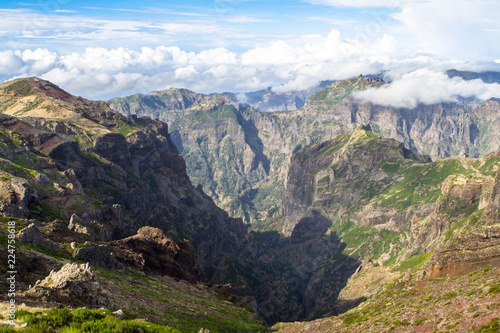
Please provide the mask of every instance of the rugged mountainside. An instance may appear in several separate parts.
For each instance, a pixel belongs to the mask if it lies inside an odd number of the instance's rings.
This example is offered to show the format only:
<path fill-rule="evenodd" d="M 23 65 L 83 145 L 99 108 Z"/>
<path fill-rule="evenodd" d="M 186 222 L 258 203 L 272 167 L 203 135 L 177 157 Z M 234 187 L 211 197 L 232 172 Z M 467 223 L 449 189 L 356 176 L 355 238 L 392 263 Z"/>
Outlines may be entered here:
<path fill-rule="evenodd" d="M 449 77 L 460 77 L 466 80 L 470 80 L 479 79 L 486 83 L 500 83 L 500 73 L 498 72 L 490 71 L 478 72 L 464 71 L 460 71 L 453 69 L 451 69 L 446 72 Z"/>
<path fill-rule="evenodd" d="M 186 173 L 185 162 L 170 139 L 167 124 L 149 118 L 125 117 L 111 110 L 102 102 L 94 102 L 74 97 L 48 82 L 36 79 L 23 79 L 1 85 L 0 109 L 2 113 L 0 121 L 3 128 L 2 151 L 6 171 L 4 185 L 12 187 L 20 200 L 17 207 L 20 212 L 8 214 L 20 218 L 36 218 L 42 221 L 56 218 L 66 221 L 73 220 L 74 230 L 85 230 L 91 239 L 107 241 L 133 235 L 139 227 L 148 225 L 158 227 L 178 239 L 187 238 L 195 242 L 198 250 L 217 244 L 218 249 L 213 249 L 211 259 L 198 255 L 197 265 L 204 268 L 218 264 L 221 249 L 234 234 L 245 234 L 245 228 L 240 221 L 231 219 L 222 211 L 200 190 L 193 187 Z M 15 184 L 21 184 L 25 188 L 17 191 Z M 4 210 L 15 209 L 8 205 Z"/>
<path fill-rule="evenodd" d="M 314 291 L 321 287 L 311 287 L 315 267 L 337 265 L 336 253 L 341 242 L 333 235 L 324 235 L 329 222 L 312 216 L 305 216 L 297 226 L 304 230 L 287 239 L 275 232 L 247 234 L 243 223 L 219 209 L 201 189 L 192 186 L 186 173 L 184 161 L 169 136 L 166 124 L 149 118 L 126 117 L 111 110 L 103 102 L 94 102 L 72 96 L 46 81 L 33 78 L 13 81 L 0 86 L 1 174 L 1 214 L 24 228 L 34 222 L 22 238 L 34 246 L 50 246 L 94 266 L 115 270 L 123 267 L 147 274 L 166 274 L 191 281 L 198 280 L 210 283 L 231 283 L 235 299 L 241 300 L 258 310 L 260 318 L 271 324 L 279 320 L 296 320 L 313 316 Z M 334 299 L 356 265 L 355 261 L 346 261 L 345 268 L 322 293 Z M 34 273 L 26 275 L 23 287 L 43 279 L 49 271 L 38 271 L 35 265 L 23 268 Z M 57 294 L 49 294 L 47 300 L 62 301 Z M 48 291 L 35 289 L 34 294 L 42 297 Z M 153 234 L 141 227 L 159 228 Z M 233 112 L 225 104 L 223 109 L 215 112 Z M 40 256 L 34 256 L 33 262 L 41 262 Z M 53 264 L 58 270 L 62 265 Z M 306 249 L 315 249 L 310 254 Z"/>
<path fill-rule="evenodd" d="M 163 121 L 167 123 L 172 123 L 182 117 L 184 110 L 199 102 L 214 99 L 223 99 L 229 104 L 237 105 L 240 104 L 247 107 L 252 107 L 262 112 L 283 111 L 293 111 L 301 108 L 309 97 L 330 85 L 334 81 L 323 81 L 315 87 L 301 91 L 279 92 L 274 91 L 270 88 L 257 91 L 237 94 L 233 93 L 214 93 L 206 95 L 193 92 L 186 89 L 178 89 L 172 88 L 159 91 L 155 91 L 150 94 L 141 94 L 111 99 L 107 101 L 111 108 L 123 114 L 140 116 L 147 115 Z"/>
<path fill-rule="evenodd" d="M 154 103 L 149 110 L 138 105 L 142 100 L 145 104 L 154 95 L 134 96 L 110 101 L 111 106 L 120 112 L 146 114 L 169 121 L 172 138 L 186 160 L 188 173 L 193 183 L 202 185 L 207 194 L 213 197 L 216 203 L 235 217 L 241 217 L 256 228 L 263 228 L 257 223 L 272 216 L 279 208 L 284 189 L 290 154 L 307 145 L 333 139 L 336 135 L 349 132 L 361 125 L 370 124 L 375 133 L 403 142 L 405 147 L 415 152 L 429 155 L 433 158 L 457 156 L 463 153 L 474 158 L 499 149 L 500 145 L 500 105 L 498 99 L 483 102 L 471 101 L 467 103 L 444 103 L 432 105 L 419 105 L 416 109 L 394 108 L 356 102 L 351 96 L 352 91 L 387 84 L 378 78 L 361 77 L 335 82 L 310 97 L 300 110 L 285 112 L 259 112 L 254 108 L 236 104 L 220 96 L 204 96 L 191 104 L 182 105 L 177 102 L 182 91 L 170 90 L 171 104 L 164 98 L 165 108 Z M 462 71 L 454 74 L 449 75 L 465 75 Z"/>
<path fill-rule="evenodd" d="M 279 92 L 274 91 L 270 88 L 252 92 L 243 93 L 237 95 L 239 103 L 245 106 L 250 106 L 262 112 L 287 111 L 293 111 L 303 107 L 308 98 L 329 85 L 334 81 L 323 81 L 315 87 L 300 91 Z"/>
<path fill-rule="evenodd" d="M 499 168 L 500 157 L 498 152 L 476 159 L 466 157 L 441 159 L 433 162 L 427 157 L 415 154 L 396 141 L 383 138 L 368 130 L 359 128 L 350 133 L 337 136 L 333 140 L 303 148 L 292 156 L 287 182 L 287 187 L 278 217 L 273 218 L 274 225 L 281 225 L 284 235 L 297 233 L 302 218 L 314 213 L 317 219 L 329 220 L 328 232 L 336 235 L 342 241 L 338 253 L 361 264 L 361 267 L 373 267 L 364 283 L 357 285 L 350 281 L 340 294 L 336 308 L 342 308 L 344 304 L 353 304 L 374 294 L 384 284 L 394 278 L 393 273 L 424 264 L 428 265 L 427 276 L 436 277 L 459 271 L 467 273 L 488 263 L 500 266 L 500 252 L 497 231 L 500 222 L 496 190 L 500 183 Z M 321 313 L 321 301 L 328 298 L 319 297 L 316 301 L 316 310 Z M 339 271 L 335 270 L 327 276 L 335 275 Z M 321 295 L 317 289 L 314 294 Z"/>
<path fill-rule="evenodd" d="M 358 107 L 354 119 L 350 108 L 356 104 L 345 97 L 353 88 L 384 84 L 379 80 L 359 77 L 345 82 L 337 82 L 315 96 L 302 110 L 283 113 L 260 113 L 251 108 L 235 107 L 218 98 L 194 103 L 173 126 L 172 140 L 164 123 L 148 118 L 126 117 L 109 109 L 105 104 L 75 97 L 40 79 L 20 79 L 0 86 L 0 171 L 0 207 L 2 227 L 13 221 L 17 225 L 20 251 L 25 259 L 19 270 L 21 290 L 29 290 L 26 300 L 48 305 L 67 304 L 69 297 L 91 306 L 126 309 L 133 316 L 146 314 L 149 320 L 189 331 L 198 331 L 202 322 L 209 322 L 213 331 L 261 330 L 244 304 L 254 307 L 263 323 L 306 320 L 341 314 L 368 299 L 364 306 L 374 318 L 392 291 L 401 296 L 413 291 L 389 281 L 415 282 L 415 286 L 429 286 L 432 297 L 445 297 L 431 279 L 468 274 L 487 264 L 499 267 L 500 179 L 500 152 L 493 152 L 476 159 L 464 156 L 434 160 L 405 148 L 405 143 L 381 135 L 375 124 L 358 127 L 356 122 L 369 124 Z M 198 187 L 193 187 L 185 171 L 191 157 L 207 163 L 214 157 L 228 169 L 255 176 L 230 203 L 252 204 L 261 200 L 272 207 L 261 227 L 272 231 L 247 232 L 241 220 L 230 218 Z M 332 320 L 347 330 L 360 323 L 362 306 Z M 487 302 L 469 297 L 478 289 L 469 284 L 458 301 L 492 309 L 497 296 Z M 187 164 L 176 149 L 183 140 L 200 151 L 201 156 L 186 155 Z M 481 326 L 495 317 L 493 311 L 474 312 Z M 417 326 L 421 317 L 410 317 L 407 305 L 399 318 Z M 489 270 L 483 282 L 493 291 L 496 270 Z M 64 266 L 65 260 L 88 262 L 93 266 Z M 326 111 L 316 101 L 330 101 L 333 109 Z M 334 132 L 329 122 L 350 124 Z M 303 326 L 278 325 L 278 329 L 301 330 Z M 76 273 L 77 284 L 66 280 L 67 272 Z M 432 318 L 433 327 L 453 322 Z M 0 239 L 6 244 L 7 238 L 3 227 Z M 0 250 L 0 258 L 7 259 L 7 251 Z M 225 142 L 224 149 L 217 148 L 216 142 Z M 261 137 L 262 127 L 270 135 Z M 95 285 L 97 294 L 88 293 Z M 231 285 L 213 287 L 211 283 Z M 225 312 L 229 321 L 222 320 Z"/>

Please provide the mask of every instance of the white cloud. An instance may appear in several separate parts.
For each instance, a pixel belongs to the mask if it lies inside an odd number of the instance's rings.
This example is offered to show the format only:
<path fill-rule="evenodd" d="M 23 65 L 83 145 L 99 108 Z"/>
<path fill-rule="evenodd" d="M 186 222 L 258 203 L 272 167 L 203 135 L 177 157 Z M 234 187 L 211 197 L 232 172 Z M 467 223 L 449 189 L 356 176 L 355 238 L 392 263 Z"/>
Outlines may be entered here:
<path fill-rule="evenodd" d="M 423 48 L 434 54 L 449 58 L 470 59 L 478 60 L 497 55 L 500 50 L 500 44 L 493 42 L 498 39 L 498 35 L 494 30 L 500 28 L 500 23 L 497 15 L 500 10 L 500 5 L 499 1 L 481 0 L 476 1 L 464 0 L 432 0 L 420 2 L 410 2 L 402 6 L 402 11 L 393 17 L 404 23 L 421 42 Z"/>
<path fill-rule="evenodd" d="M 370 35 L 364 31 L 368 28 L 381 31 L 390 31 L 402 41 L 407 40 L 411 42 L 406 45 L 414 50 L 431 53 L 437 56 L 442 57 L 476 61 L 482 59 L 490 59 L 500 53 L 500 43 L 496 43 L 500 29 L 500 21 L 497 16 L 500 11 L 500 2 L 492 0 L 479 0 L 475 1 L 467 0 L 303 0 L 306 2 L 338 7 L 349 7 L 363 9 L 368 9 L 372 19 L 361 23 L 358 28 L 365 35 Z M 387 15 L 399 22 L 399 26 L 383 17 Z"/>
<path fill-rule="evenodd" d="M 204 50 L 198 53 L 185 51 L 175 46 L 159 46 L 155 48 L 144 47 L 139 52 L 121 47 L 113 49 L 99 48 L 87 48 L 83 53 L 74 52 L 62 55 L 42 49 L 19 51 L 7 51 L 0 53 L 0 79 L 6 80 L 14 77 L 37 76 L 50 80 L 73 93 L 92 98 L 103 98 L 139 92 L 145 92 L 172 87 L 182 87 L 202 92 L 225 91 L 245 91 L 275 86 L 277 90 L 305 89 L 325 79 L 342 79 L 362 73 L 378 71 L 389 58 L 394 49 L 394 40 L 389 36 L 385 36 L 373 44 L 368 45 L 360 44 L 355 41 L 343 40 L 337 30 L 332 30 L 328 36 L 292 41 L 278 41 L 265 46 L 254 48 L 240 55 L 221 47 Z"/>
<path fill-rule="evenodd" d="M 454 102 L 458 101 L 458 97 L 476 97 L 480 99 L 485 100 L 495 97 L 500 97 L 500 84 L 487 84 L 478 79 L 467 81 L 459 77 L 449 78 L 446 74 L 426 68 L 423 68 L 403 75 L 390 83 L 377 88 L 372 88 L 354 93 L 353 97 L 358 100 L 386 106 L 410 108 L 414 108 L 419 104 L 431 104 L 443 102 Z"/>
<path fill-rule="evenodd" d="M 426 102 L 424 88 L 432 87 L 436 93 L 442 92 L 436 100 L 451 100 L 456 96 L 470 93 L 472 83 L 451 85 L 449 91 L 443 91 L 426 84 L 414 91 L 412 85 L 430 78 L 439 83 L 457 82 L 444 78 L 439 72 L 452 68 L 463 70 L 487 70 L 500 68 L 493 62 L 477 65 L 454 61 L 439 61 L 431 56 L 403 56 L 398 52 L 397 43 L 394 37 L 386 34 L 371 44 L 342 38 L 340 32 L 334 29 L 326 36 L 310 35 L 305 38 L 275 41 L 265 46 L 254 47 L 240 55 L 221 47 L 207 49 L 200 52 L 187 52 L 177 46 L 142 47 L 139 51 L 123 47 L 113 48 L 90 47 L 81 52 L 60 54 L 43 48 L 0 52 L 0 81 L 21 77 L 36 76 L 49 80 L 74 94 L 90 98 L 108 98 L 175 87 L 190 89 L 199 92 L 220 92 L 225 91 L 242 92 L 272 87 L 276 91 L 284 91 L 306 89 L 323 80 L 344 79 L 362 74 L 376 73 L 389 69 L 388 74 L 397 82 L 402 81 L 398 89 L 410 95 L 407 100 L 403 98 L 390 100 L 396 86 L 383 88 L 380 96 L 385 96 L 383 101 L 377 102 L 410 106 L 420 102 Z M 475 86 L 474 92 L 487 97 L 490 90 Z M 421 72 L 420 68 L 430 68 L 432 72 Z M 374 100 L 368 95 L 360 95 L 364 98 Z M 433 100 L 431 92 L 428 100 Z"/>

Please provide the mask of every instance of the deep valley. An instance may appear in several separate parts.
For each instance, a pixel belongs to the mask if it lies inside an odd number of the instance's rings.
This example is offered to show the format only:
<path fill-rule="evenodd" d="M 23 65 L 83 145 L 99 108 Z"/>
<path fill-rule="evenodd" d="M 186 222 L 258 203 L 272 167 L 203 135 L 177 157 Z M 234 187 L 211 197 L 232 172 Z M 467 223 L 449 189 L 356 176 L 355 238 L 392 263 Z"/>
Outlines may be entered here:
<path fill-rule="evenodd" d="M 16 227 L 17 323 L 29 331 L 85 331 L 85 325 L 94 325 L 94 332 L 108 327 L 131 332 L 259 332 L 269 331 L 292 332 L 469 331 L 488 332 L 500 329 L 500 101 L 496 99 L 422 105 L 414 109 L 387 107 L 357 101 L 352 93 L 389 84 L 378 77 L 360 77 L 325 83 L 309 91 L 276 94 L 269 90 L 248 94 L 245 103 L 230 93 L 205 95 L 179 88 L 97 102 L 72 95 L 49 82 L 36 78 L 18 79 L 0 85 L 0 258 L 7 263 L 9 231 Z M 7 324 L 8 307 L 1 308 L 2 324 Z M 8 303 L 6 286 L 2 284 L 3 305 Z M 448 72 L 477 79 L 480 74 Z M 2 276 L 10 271 L 2 264 Z"/>

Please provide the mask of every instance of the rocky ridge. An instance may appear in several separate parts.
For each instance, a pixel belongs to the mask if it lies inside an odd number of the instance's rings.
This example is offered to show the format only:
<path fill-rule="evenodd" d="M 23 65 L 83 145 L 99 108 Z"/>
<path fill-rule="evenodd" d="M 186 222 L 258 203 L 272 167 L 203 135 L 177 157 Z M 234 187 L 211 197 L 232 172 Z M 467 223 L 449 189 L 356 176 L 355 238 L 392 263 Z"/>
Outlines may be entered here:
<path fill-rule="evenodd" d="M 0 104 L 1 115 L 2 181 L 6 189 L 5 197 L 22 197 L 23 193 L 32 193 L 32 200 L 19 201 L 23 214 L 7 217 L 16 219 L 20 225 L 27 225 L 26 218 L 40 222 L 43 237 L 58 243 L 65 256 L 71 255 L 106 269 L 121 269 L 120 264 L 137 272 L 191 281 L 200 280 L 207 283 L 232 284 L 235 297 L 257 309 L 261 319 L 271 323 L 283 318 L 298 319 L 305 318 L 311 314 L 304 302 L 305 292 L 313 276 L 313 268 L 335 262 L 330 252 L 340 246 L 334 235 L 325 237 L 320 243 L 315 240 L 323 234 L 327 224 L 325 220 L 317 221 L 314 217 L 304 218 L 302 225 L 312 227 L 311 235 L 305 238 L 298 234 L 290 241 L 276 233 L 248 234 L 242 222 L 231 218 L 216 206 L 200 187 L 193 187 L 187 175 L 183 158 L 179 155 L 168 134 L 166 124 L 148 118 L 126 117 L 107 109 L 105 105 L 71 96 L 48 82 L 37 79 L 24 79 L 0 85 L 4 104 Z M 317 250 L 305 262 L 298 262 L 293 254 L 300 249 L 305 253 L 305 247 L 313 247 Z M 30 265 L 33 276 L 27 274 L 25 284 L 33 284 L 42 273 Z M 13 192 L 12 182 L 21 182 L 28 191 Z M 340 291 L 337 285 L 325 291 L 333 297 Z M 35 256 L 32 262 L 41 261 L 41 257 Z M 17 114 L 22 105 L 23 114 Z M 32 100 L 38 100 L 37 104 L 30 104 Z M 233 112 L 227 108 L 221 112 Z"/>
<path fill-rule="evenodd" d="M 2 144 L 2 182 L 8 184 L 18 178 L 34 190 L 37 199 L 26 203 L 29 218 L 43 221 L 42 237 L 57 240 L 65 253 L 74 255 L 78 247 L 96 248 L 101 254 L 104 244 L 127 269 L 123 271 L 112 269 L 98 273 L 113 282 L 104 284 L 112 293 L 114 301 L 123 304 L 127 298 L 126 290 L 116 285 L 120 279 L 146 279 L 145 272 L 153 277 L 158 290 L 166 290 L 161 281 L 175 284 L 193 278 L 192 262 L 204 282 L 232 284 L 226 288 L 234 302 L 243 301 L 258 310 L 261 319 L 270 324 L 278 320 L 303 320 L 341 313 L 376 293 L 399 272 L 409 272 L 416 280 L 418 273 L 411 271 L 425 266 L 429 268 L 456 262 L 446 256 L 447 251 L 462 262 L 493 258 L 496 250 L 496 229 L 498 222 L 498 152 L 476 159 L 465 156 L 432 161 L 405 148 L 403 143 L 382 137 L 368 126 L 335 136 L 329 141 L 295 149 L 289 167 L 276 169 L 287 186 L 281 206 L 266 223 L 283 231 L 287 236 L 274 231 L 247 233 L 241 221 L 232 219 L 218 209 L 200 187 L 194 188 L 190 183 L 180 156 L 176 153 L 163 124 L 149 119 L 127 118 L 111 111 L 94 116 L 93 104 L 88 102 L 89 109 L 80 110 L 86 117 L 107 125 L 86 130 L 84 135 L 48 132 L 43 116 L 19 118 L 3 115 Z M 236 109 L 210 101 L 213 111 L 205 119 L 238 121 Z M 63 122 L 64 111 L 50 121 L 54 128 L 83 126 L 77 121 Z M 354 282 L 359 275 L 370 281 L 369 286 L 354 293 Z M 27 219 L 17 217 L 17 224 L 28 225 Z M 468 238 L 477 240 L 477 247 L 469 247 Z M 136 286 L 136 292 L 147 293 L 143 287 Z M 149 298 L 141 306 L 157 303 Z M 84 246 L 86 240 L 100 245 Z M 424 282 L 427 272 L 417 277 Z M 155 305 L 156 315 L 163 310 Z M 153 203 L 162 203 L 152 210 Z M 36 87 L 36 81 L 27 82 Z M 5 197 L 14 197 L 9 191 Z"/>
<path fill-rule="evenodd" d="M 266 228 L 258 223 L 272 216 L 279 208 L 284 190 L 290 155 L 305 146 L 333 139 L 336 135 L 349 132 L 364 124 L 370 124 L 375 133 L 404 143 L 405 147 L 415 152 L 428 155 L 435 159 L 464 154 L 471 157 L 478 157 L 497 150 L 500 145 L 498 112 L 500 105 L 496 99 L 480 102 L 472 100 L 461 103 L 444 103 L 432 105 L 420 105 L 415 109 L 384 107 L 367 103 L 362 104 L 350 97 L 353 91 L 388 84 L 376 77 L 358 77 L 347 80 L 334 82 L 308 98 L 299 110 L 284 112 L 259 112 L 254 108 L 235 103 L 219 96 L 205 95 L 203 99 L 184 106 L 164 100 L 165 107 L 152 105 L 148 110 L 140 111 L 130 99 L 123 98 L 118 101 L 110 101 L 112 107 L 121 112 L 147 114 L 167 120 L 171 124 L 170 132 L 175 143 L 186 160 L 188 173 L 193 182 L 201 184 L 206 192 L 213 197 L 216 203 L 235 217 L 242 217 L 244 221 L 259 229 Z"/>

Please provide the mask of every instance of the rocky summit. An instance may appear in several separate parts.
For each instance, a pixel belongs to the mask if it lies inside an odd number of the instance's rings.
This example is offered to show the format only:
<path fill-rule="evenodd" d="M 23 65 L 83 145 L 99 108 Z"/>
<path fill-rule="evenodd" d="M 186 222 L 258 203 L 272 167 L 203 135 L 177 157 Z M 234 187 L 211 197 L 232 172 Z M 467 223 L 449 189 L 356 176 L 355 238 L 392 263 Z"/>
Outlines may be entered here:
<path fill-rule="evenodd" d="M 499 329 L 500 210 L 500 156 L 495 129 L 499 109 L 497 100 L 477 102 L 419 106 L 418 110 L 398 109 L 358 103 L 352 96 L 353 91 L 386 85 L 383 79 L 360 77 L 332 83 L 311 95 L 297 111 L 260 112 L 226 94 L 203 95 L 175 89 L 122 99 L 119 106 L 131 116 L 113 111 L 107 104 L 75 97 L 49 82 L 34 77 L 0 84 L 0 241 L 0 258 L 7 263 L 9 231 L 15 229 L 17 284 L 18 326 L 49 327 L 57 331 L 71 325 L 101 325 L 103 320 L 135 331 L 184 332 L 261 332 L 271 329 L 285 332 L 422 331 L 483 331 Z M 170 124 L 141 115 L 136 105 L 160 112 Z M 4 303 L 8 291 L 2 286 Z"/>

